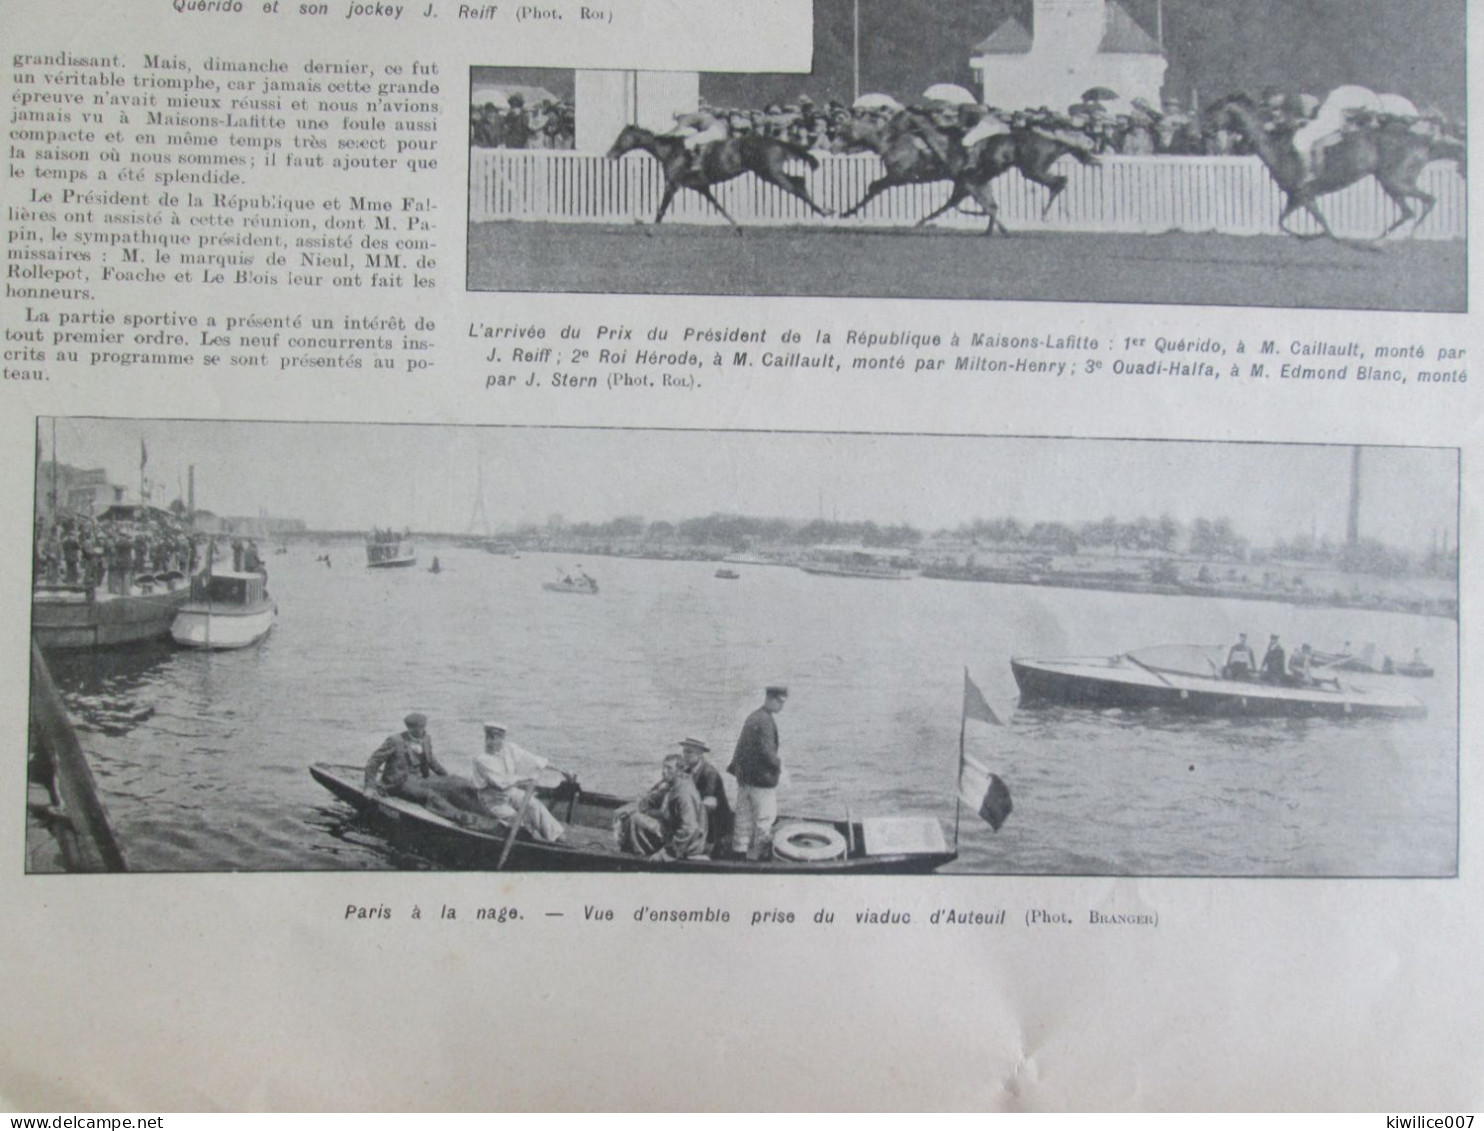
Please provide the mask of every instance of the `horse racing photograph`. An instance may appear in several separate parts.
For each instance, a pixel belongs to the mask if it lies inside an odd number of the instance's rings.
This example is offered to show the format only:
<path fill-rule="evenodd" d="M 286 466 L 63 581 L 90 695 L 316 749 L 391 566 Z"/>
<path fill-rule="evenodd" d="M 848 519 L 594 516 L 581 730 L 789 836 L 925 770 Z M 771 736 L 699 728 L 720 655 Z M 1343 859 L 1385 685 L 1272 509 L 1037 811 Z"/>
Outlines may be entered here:
<path fill-rule="evenodd" d="M 1467 311 L 1465 0 L 814 0 L 813 65 L 810 73 L 738 74 L 503 67 L 471 67 L 467 288 L 485 291 L 1025 300 L 1442 312 Z"/>

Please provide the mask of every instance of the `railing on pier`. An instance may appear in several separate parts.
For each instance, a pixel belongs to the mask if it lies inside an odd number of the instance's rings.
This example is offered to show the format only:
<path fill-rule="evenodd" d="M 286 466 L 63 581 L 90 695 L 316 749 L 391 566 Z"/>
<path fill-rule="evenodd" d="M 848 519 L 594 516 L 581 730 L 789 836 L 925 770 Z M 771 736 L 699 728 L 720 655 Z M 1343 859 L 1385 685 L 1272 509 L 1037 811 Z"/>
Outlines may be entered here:
<path fill-rule="evenodd" d="M 87 761 L 39 647 L 33 639 L 31 646 L 30 738 L 31 754 L 45 766 L 61 802 L 61 811 L 52 815 L 48 822 L 60 848 L 66 870 L 80 872 L 121 872 L 127 870 L 123 855 L 116 840 Z"/>
<path fill-rule="evenodd" d="M 1047 190 L 1012 170 L 992 184 L 1003 220 L 1010 229 L 1154 234 L 1175 231 L 1252 235 L 1277 233 L 1283 195 L 1257 157 L 1110 156 L 1089 168 L 1066 156 L 1054 170 L 1070 180 L 1066 190 L 1043 219 Z M 476 149 L 470 150 L 470 221 L 521 220 L 621 223 L 652 220 L 664 190 L 659 164 L 642 153 L 611 161 L 599 155 L 553 150 Z M 816 218 L 801 202 L 747 173 L 712 190 L 740 224 L 845 227 L 908 227 L 948 199 L 948 182 L 892 188 L 850 220 Z M 820 167 L 811 173 L 798 165 L 819 205 L 836 213 L 856 203 L 885 168 L 874 155 L 818 155 Z M 1375 238 L 1398 213 L 1372 177 L 1322 199 L 1321 208 L 1338 235 Z M 1451 163 L 1433 163 L 1424 173 L 1420 188 L 1437 198 L 1437 206 L 1415 235 L 1417 239 L 1461 239 L 1466 237 L 1466 184 Z M 665 223 L 726 223 L 700 195 L 683 190 L 674 200 Z M 985 219 L 955 210 L 934 223 L 947 228 L 982 229 Z M 1296 215 L 1291 224 L 1298 230 L 1314 230 L 1308 216 Z"/>

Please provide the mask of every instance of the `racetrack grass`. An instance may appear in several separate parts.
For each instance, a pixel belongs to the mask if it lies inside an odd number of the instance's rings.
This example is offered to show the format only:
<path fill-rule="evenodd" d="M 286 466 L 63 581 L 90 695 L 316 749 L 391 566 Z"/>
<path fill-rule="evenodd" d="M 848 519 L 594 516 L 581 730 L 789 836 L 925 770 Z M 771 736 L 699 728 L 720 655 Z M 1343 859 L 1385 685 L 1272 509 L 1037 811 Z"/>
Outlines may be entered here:
<path fill-rule="evenodd" d="M 991 237 L 958 231 L 753 227 L 736 234 L 728 227 L 523 222 L 487 222 L 469 226 L 468 286 L 469 290 L 1016 300 L 1457 312 L 1467 310 L 1467 255 L 1463 241 L 1390 241 L 1372 246 L 1301 241 L 1291 237 L 1175 233 L 1156 235 L 1027 232 Z"/>

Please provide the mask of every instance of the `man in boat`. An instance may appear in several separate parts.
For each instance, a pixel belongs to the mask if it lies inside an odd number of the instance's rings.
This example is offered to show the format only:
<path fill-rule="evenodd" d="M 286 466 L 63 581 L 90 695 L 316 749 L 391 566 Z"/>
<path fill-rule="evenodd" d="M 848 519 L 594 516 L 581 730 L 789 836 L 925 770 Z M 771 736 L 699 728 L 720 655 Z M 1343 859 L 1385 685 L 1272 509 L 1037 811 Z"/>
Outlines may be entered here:
<path fill-rule="evenodd" d="M 777 815 L 776 792 L 782 768 L 779 752 L 779 738 L 775 717 L 784 707 L 789 692 L 784 685 L 771 685 L 765 689 L 765 703 L 746 718 L 728 770 L 737 779 L 739 787 L 732 840 L 732 853 L 753 860 L 761 859 L 769 846 L 772 828 Z"/>
<path fill-rule="evenodd" d="M 503 724 L 487 721 L 484 725 L 484 751 L 473 759 L 473 777 L 479 800 L 485 811 L 496 818 L 512 820 L 524 810 L 524 825 L 544 841 L 555 842 L 563 838 L 564 828 L 535 795 L 536 784 L 542 772 L 555 772 L 549 761 L 506 739 L 507 730 Z"/>
<path fill-rule="evenodd" d="M 707 844 L 708 812 L 680 754 L 668 754 L 662 764 L 662 780 L 639 800 L 619 811 L 615 825 L 621 851 L 657 860 L 681 860 L 705 854 Z"/>
<path fill-rule="evenodd" d="M 733 826 L 733 814 L 722 775 L 705 756 L 710 748 L 698 738 L 686 737 L 680 744 L 683 765 L 696 787 L 707 814 L 707 850 L 714 856 L 720 848 L 729 845 Z"/>
<path fill-rule="evenodd" d="M 1223 672 L 1223 678 L 1235 680 L 1250 679 L 1257 669 L 1257 664 L 1254 652 L 1248 643 L 1246 633 L 1239 633 L 1239 640 L 1230 648 Z"/>
<path fill-rule="evenodd" d="M 1280 684 L 1287 683 L 1286 653 L 1279 642 L 1278 635 L 1272 634 L 1262 662 L 1260 674 L 1265 682 Z"/>
<path fill-rule="evenodd" d="M 435 757 L 431 738 L 427 731 L 427 717 L 420 712 L 412 712 L 404 718 L 405 731 L 388 737 L 371 756 L 366 765 L 364 786 L 367 794 L 388 794 L 418 803 L 438 815 L 461 824 L 469 824 L 473 818 L 483 812 L 479 799 L 469 782 L 451 774 Z"/>

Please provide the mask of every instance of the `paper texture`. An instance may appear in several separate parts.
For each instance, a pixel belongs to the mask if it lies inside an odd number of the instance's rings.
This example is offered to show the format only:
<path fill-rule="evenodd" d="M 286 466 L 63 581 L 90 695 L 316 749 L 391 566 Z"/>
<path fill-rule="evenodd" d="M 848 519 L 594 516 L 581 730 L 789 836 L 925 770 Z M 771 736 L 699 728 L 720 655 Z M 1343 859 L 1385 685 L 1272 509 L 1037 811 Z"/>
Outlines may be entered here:
<path fill-rule="evenodd" d="M 1476 643 L 1470 633 L 1479 421 L 1468 234 L 1465 56 L 1479 41 L 1461 1 L 1308 3 L 1058 0 L 995 4 L 605 0 L 512 5 L 187 1 L 96 5 L 8 4 L 3 510 L 8 539 L 0 714 L 12 750 L 0 814 L 5 963 L 0 1104 L 24 1111 L 533 1109 L 1468 1110 L 1481 1102 Z M 476 753 L 507 760 L 437 801 L 364 770 L 376 749 L 469 776 Z M 695 738 L 744 836 L 720 836 L 704 778 L 662 761 Z M 655 784 L 646 828 L 608 826 Z M 778 804 L 771 859 L 744 831 Z M 127 873 L 68 874 L 65 865 L 117 855 Z"/>

